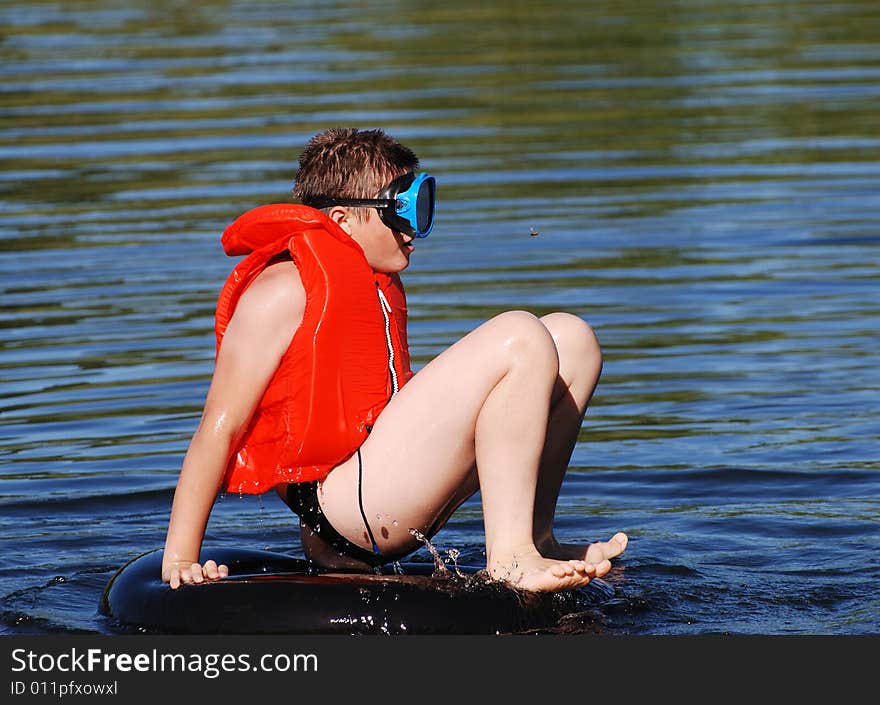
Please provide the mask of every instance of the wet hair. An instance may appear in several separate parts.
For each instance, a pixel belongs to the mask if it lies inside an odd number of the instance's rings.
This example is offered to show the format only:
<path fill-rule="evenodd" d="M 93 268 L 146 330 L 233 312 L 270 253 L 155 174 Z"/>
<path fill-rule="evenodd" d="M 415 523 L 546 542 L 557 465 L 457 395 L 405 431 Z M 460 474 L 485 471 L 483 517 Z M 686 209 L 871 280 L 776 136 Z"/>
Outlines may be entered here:
<path fill-rule="evenodd" d="M 379 191 L 399 175 L 417 169 L 420 161 L 414 152 L 379 129 L 361 130 L 354 128 L 331 128 L 317 134 L 311 138 L 300 155 L 293 193 L 305 206 L 318 202 L 318 197 L 361 198 L 375 198 Z M 364 221 L 367 209 L 356 208 L 353 214 L 356 219 Z"/>

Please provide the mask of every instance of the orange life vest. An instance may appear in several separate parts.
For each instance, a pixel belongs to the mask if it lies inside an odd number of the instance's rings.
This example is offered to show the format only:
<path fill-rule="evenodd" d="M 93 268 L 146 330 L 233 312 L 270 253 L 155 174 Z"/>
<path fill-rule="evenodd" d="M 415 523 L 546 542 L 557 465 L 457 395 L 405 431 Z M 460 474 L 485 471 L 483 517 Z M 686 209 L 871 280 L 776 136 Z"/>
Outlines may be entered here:
<path fill-rule="evenodd" d="M 299 272 L 306 295 L 304 316 L 264 393 L 241 442 L 231 458 L 223 481 L 223 490 L 251 494 L 263 493 L 280 483 L 320 480 L 356 451 L 395 390 L 412 377 L 406 335 L 406 299 L 399 275 L 374 272 L 359 245 L 323 212 L 298 204 L 272 204 L 249 210 L 226 229 L 221 240 L 225 251 L 230 256 L 247 255 L 232 271 L 219 295 L 215 325 L 218 352 L 239 298 L 275 256 L 288 250 Z"/>

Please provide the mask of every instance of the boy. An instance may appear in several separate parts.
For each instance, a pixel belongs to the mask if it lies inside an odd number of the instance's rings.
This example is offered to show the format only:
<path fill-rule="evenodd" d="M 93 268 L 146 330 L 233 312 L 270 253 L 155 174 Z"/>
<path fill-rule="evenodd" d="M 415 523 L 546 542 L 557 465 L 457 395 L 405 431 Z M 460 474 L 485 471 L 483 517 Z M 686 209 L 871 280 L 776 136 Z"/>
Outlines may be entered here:
<path fill-rule="evenodd" d="M 368 567 L 398 559 L 422 545 L 414 534 L 433 535 L 477 488 L 482 492 L 488 575 L 523 590 L 554 591 L 579 587 L 611 570 L 609 560 L 623 552 L 628 538 L 622 533 L 590 545 L 559 544 L 551 529 L 559 490 L 603 362 L 593 331 L 578 317 L 559 312 L 538 318 L 524 311 L 508 311 L 484 323 L 413 375 L 406 343 L 406 303 L 398 274 L 408 266 L 415 239 L 428 235 L 433 223 L 434 179 L 426 174 L 415 175 L 420 162 L 413 152 L 380 130 L 332 129 L 313 136 L 300 157 L 294 193 L 304 205 L 278 204 L 246 212 L 224 234 L 224 247 L 230 255 L 248 254 L 228 278 L 218 301 L 216 365 L 201 420 L 186 454 L 174 496 L 161 576 L 173 587 L 225 577 L 229 569 L 210 560 L 199 564 L 199 552 L 212 505 L 219 490 L 256 493 L 274 489 L 301 518 L 303 548 L 309 559 L 324 567 Z"/>

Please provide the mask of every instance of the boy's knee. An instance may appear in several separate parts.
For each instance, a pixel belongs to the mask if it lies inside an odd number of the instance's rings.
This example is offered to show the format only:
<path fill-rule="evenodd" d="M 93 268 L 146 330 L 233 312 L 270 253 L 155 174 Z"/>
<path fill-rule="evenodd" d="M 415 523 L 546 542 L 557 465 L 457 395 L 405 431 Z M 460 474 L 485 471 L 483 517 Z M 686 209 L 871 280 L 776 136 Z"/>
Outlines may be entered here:
<path fill-rule="evenodd" d="M 543 316 L 540 320 L 552 336 L 561 357 L 569 357 L 573 360 L 577 360 L 590 363 L 601 368 L 602 362 L 602 353 L 599 341 L 593 329 L 580 317 L 564 312 L 556 312 Z"/>
<path fill-rule="evenodd" d="M 555 344 L 549 331 L 537 317 L 526 311 L 515 310 L 500 314 L 493 319 L 493 323 L 500 329 L 500 341 L 505 352 L 517 358 L 525 358 L 535 365 L 543 362 L 554 368 L 558 368 L 558 358 Z"/>

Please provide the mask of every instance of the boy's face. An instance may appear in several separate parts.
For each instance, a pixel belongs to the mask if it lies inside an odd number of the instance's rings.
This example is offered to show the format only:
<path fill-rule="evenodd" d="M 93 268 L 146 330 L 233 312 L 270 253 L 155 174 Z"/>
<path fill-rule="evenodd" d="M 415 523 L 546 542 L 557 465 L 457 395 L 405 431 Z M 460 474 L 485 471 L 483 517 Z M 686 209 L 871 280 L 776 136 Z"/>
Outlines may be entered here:
<path fill-rule="evenodd" d="M 360 221 L 351 216 L 349 209 L 338 207 L 332 210 L 330 215 L 362 248 L 368 262 L 374 270 L 387 273 L 400 272 L 408 266 L 411 253 L 414 251 L 413 240 L 411 236 L 392 230 L 383 223 L 377 211 L 372 208 L 367 210 L 367 220 Z M 338 210 L 345 213 L 334 213 Z"/>

